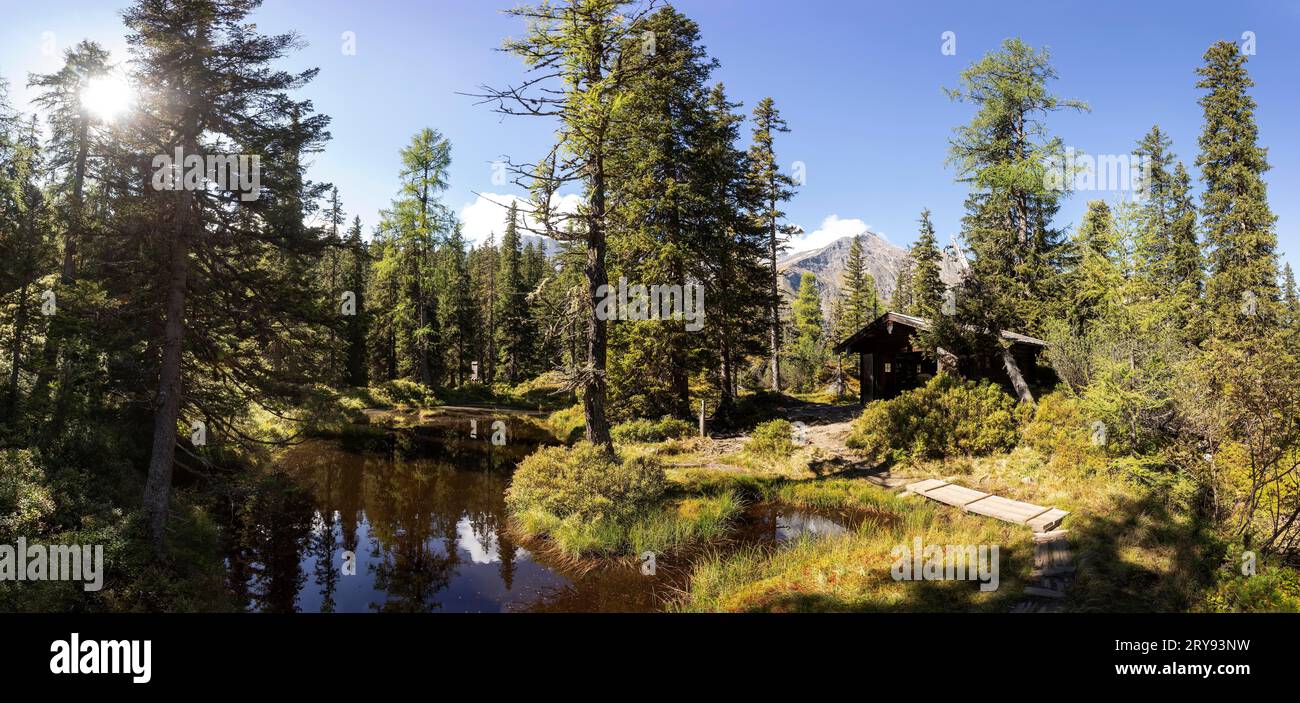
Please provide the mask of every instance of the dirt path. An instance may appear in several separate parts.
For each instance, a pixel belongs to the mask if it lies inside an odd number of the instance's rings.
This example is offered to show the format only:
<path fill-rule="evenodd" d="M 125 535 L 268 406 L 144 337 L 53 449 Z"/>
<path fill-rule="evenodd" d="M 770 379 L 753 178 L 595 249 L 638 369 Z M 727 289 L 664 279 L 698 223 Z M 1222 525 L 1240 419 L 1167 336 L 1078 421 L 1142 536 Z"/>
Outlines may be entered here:
<path fill-rule="evenodd" d="M 780 416 L 793 423 L 796 444 L 814 449 L 809 469 L 818 476 L 835 475 L 860 477 L 882 487 L 893 489 L 905 484 L 905 479 L 890 477 L 889 472 L 861 459 L 846 443 L 853 421 L 861 414 L 861 407 L 855 404 L 845 405 L 801 403 L 780 408 Z M 741 453 L 749 437 L 748 433 L 735 436 L 711 438 L 703 453 L 703 462 L 688 464 L 677 464 L 678 468 L 703 468 L 726 471 L 746 471 L 740 467 L 718 461 L 719 457 Z"/>

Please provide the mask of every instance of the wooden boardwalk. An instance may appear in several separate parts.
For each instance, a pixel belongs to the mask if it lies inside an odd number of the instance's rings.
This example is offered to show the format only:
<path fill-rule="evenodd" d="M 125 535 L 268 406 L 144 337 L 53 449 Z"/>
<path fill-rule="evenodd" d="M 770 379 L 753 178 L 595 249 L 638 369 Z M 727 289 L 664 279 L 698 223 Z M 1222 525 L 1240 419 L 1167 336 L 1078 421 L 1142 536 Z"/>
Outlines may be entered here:
<path fill-rule="evenodd" d="M 1005 498 L 936 479 L 927 479 L 906 485 L 908 491 L 945 504 L 960 508 L 967 512 L 1030 527 L 1034 533 L 1034 568 L 1030 575 L 1031 581 L 1024 591 L 1026 598 L 1012 607 L 1012 612 L 1055 612 L 1060 610 L 1075 571 L 1074 561 L 1066 530 L 1057 529 L 1068 512 Z"/>
<path fill-rule="evenodd" d="M 1068 513 L 1060 509 L 1044 507 L 1005 498 L 936 479 L 928 479 L 906 485 L 908 491 L 945 504 L 961 508 L 965 511 L 1029 527 L 1036 533 L 1049 532 L 1059 526 Z"/>

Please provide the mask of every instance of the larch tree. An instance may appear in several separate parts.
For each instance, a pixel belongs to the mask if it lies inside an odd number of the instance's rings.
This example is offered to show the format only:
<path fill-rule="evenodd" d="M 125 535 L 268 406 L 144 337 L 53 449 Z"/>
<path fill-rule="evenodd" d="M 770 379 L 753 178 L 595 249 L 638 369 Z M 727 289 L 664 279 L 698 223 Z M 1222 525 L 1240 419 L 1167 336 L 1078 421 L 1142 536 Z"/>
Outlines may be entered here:
<path fill-rule="evenodd" d="M 634 42 L 642 20 L 656 7 L 654 1 L 638 6 L 625 0 L 567 0 L 562 3 L 515 7 L 506 13 L 527 23 L 523 37 L 506 40 L 503 50 L 522 58 L 530 73 L 522 83 L 498 89 L 486 88 L 478 96 L 504 114 L 557 120 L 556 143 L 535 163 L 508 163 L 517 183 L 529 189 L 532 197 L 531 219 L 538 224 L 536 233 L 584 246 L 586 258 L 584 269 L 587 293 L 585 364 L 572 370 L 570 386 L 581 391 L 587 440 L 613 452 L 607 415 L 607 320 L 598 312 L 608 292 L 607 258 L 609 174 L 605 165 L 616 145 L 612 143 L 618 103 L 626 97 L 641 65 L 624 54 L 629 46 L 645 46 Z M 572 183 L 581 186 L 583 203 L 574 213 L 559 210 L 559 191 Z"/>
<path fill-rule="evenodd" d="M 1033 403 L 1033 395 L 1002 333 L 1008 329 L 1033 334 L 1044 323 L 1059 295 L 1062 234 L 1051 222 L 1068 187 L 1064 173 L 1052 173 L 1051 164 L 1063 162 L 1062 140 L 1049 134 L 1042 117 L 1062 109 L 1087 109 L 1084 103 L 1060 98 L 1048 91 L 1048 82 L 1057 77 L 1046 50 L 1035 50 L 1018 39 L 1007 39 L 1000 50 L 987 55 L 962 72 L 959 87 L 947 91 L 952 100 L 974 104 L 976 113 L 969 124 L 958 127 L 950 143 L 949 162 L 956 167 L 958 179 L 970 187 L 962 233 L 973 256 L 966 278 L 958 314 L 976 334 L 973 344 L 998 354 L 1021 402 Z M 948 326 L 950 333 L 963 328 Z"/>

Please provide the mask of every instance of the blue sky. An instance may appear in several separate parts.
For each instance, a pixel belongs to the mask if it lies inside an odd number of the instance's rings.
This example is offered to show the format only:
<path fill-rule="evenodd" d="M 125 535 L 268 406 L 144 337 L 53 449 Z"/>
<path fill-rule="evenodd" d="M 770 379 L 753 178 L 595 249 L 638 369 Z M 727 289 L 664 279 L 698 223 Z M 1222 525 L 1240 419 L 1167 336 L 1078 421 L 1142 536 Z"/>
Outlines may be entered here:
<path fill-rule="evenodd" d="M 1092 113 L 1053 115 L 1048 126 L 1068 144 L 1090 154 L 1125 154 L 1155 122 L 1173 136 L 1175 152 L 1192 167 L 1201 120 L 1193 72 L 1210 42 L 1255 33 L 1257 54 L 1250 57 L 1261 139 L 1273 168 L 1266 176 L 1282 251 L 1300 267 L 1300 105 L 1300 49 L 1293 40 L 1300 30 L 1300 2 L 903 2 L 682 0 L 675 5 L 700 25 L 704 42 L 722 65 L 716 76 L 748 110 L 763 96 L 773 96 L 793 130 L 776 144 L 783 164 L 805 163 L 807 182 L 786 210 L 810 235 L 795 248 L 808 248 L 867 225 L 899 246 L 914 240 L 919 211 L 929 206 L 943 241 L 958 230 L 964 191 L 944 162 L 952 128 L 970 119 L 971 107 L 948 101 L 940 87 L 956 85 L 957 73 L 1009 36 L 1050 48 L 1059 76 L 1056 93 L 1090 102 Z M 371 0 L 268 0 L 253 18 L 264 32 L 296 30 L 309 45 L 285 61 L 286 68 L 321 67 L 320 77 L 304 93 L 332 119 L 333 140 L 312 165 L 312 178 L 338 184 L 348 213 L 360 215 L 368 230 L 395 191 L 399 149 L 423 126 L 436 127 L 452 140 L 454 161 L 447 203 L 462 213 L 472 236 L 481 236 L 504 217 L 475 194 L 523 195 L 507 186 L 492 185 L 492 163 L 505 154 L 521 160 L 536 158 L 549 142 L 552 125 L 539 119 L 501 117 L 459 93 L 516 81 L 524 74 L 519 60 L 494 50 L 505 36 L 522 32 L 520 23 L 497 12 L 514 0 Z M 0 72 L 22 105 L 27 72 L 56 70 L 60 58 L 42 51 L 52 37 L 59 51 L 82 38 L 96 39 L 125 59 L 120 0 L 52 0 L 41 3 L 4 1 L 6 22 L 0 29 Z M 1077 223 L 1088 198 L 1119 198 L 1117 193 L 1077 193 L 1065 202 L 1058 224 Z M 956 34 L 956 55 L 941 53 L 942 33 Z M 342 33 L 355 32 L 356 55 L 342 52 Z"/>

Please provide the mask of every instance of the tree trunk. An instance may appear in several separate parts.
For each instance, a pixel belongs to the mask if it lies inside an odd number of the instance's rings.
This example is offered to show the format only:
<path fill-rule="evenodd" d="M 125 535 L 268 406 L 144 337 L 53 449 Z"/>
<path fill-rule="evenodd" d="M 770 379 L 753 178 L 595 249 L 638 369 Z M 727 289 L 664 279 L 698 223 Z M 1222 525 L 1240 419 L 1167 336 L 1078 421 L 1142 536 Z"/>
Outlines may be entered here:
<path fill-rule="evenodd" d="M 180 203 L 176 210 L 175 234 L 171 248 L 166 314 L 158 390 L 155 402 L 155 418 L 153 444 L 144 500 L 152 545 L 161 551 L 168 511 L 176 441 L 176 430 L 181 401 L 183 334 L 188 266 L 191 195 L 185 191 L 179 191 Z"/>
<path fill-rule="evenodd" d="M 1032 405 L 1035 401 L 1027 383 L 1010 349 L 1004 347 L 1001 353 L 1004 366 L 1020 401 Z"/>
<path fill-rule="evenodd" d="M 771 224 L 769 243 L 771 281 L 770 296 L 770 351 L 771 387 L 773 391 L 780 392 L 781 388 L 779 350 L 780 319 L 779 312 L 780 303 L 777 280 L 778 275 L 777 266 L 777 234 L 775 218 Z"/>
<path fill-rule="evenodd" d="M 601 299 L 597 294 L 602 287 L 607 287 L 605 223 L 605 187 L 602 155 L 596 154 L 592 163 L 591 216 L 588 220 L 588 252 L 586 270 L 589 300 L 587 346 L 589 370 L 583 396 L 587 440 L 612 452 L 613 447 L 606 416 L 607 384 L 605 374 L 607 362 L 607 336 L 606 321 L 599 318 L 597 312 Z"/>
<path fill-rule="evenodd" d="M 27 306 L 29 283 L 24 279 L 20 292 L 14 324 L 14 333 L 11 349 L 11 363 L 6 418 L 13 419 L 16 415 L 19 392 L 19 378 L 21 363 L 22 344 L 26 334 L 27 314 Z"/>

